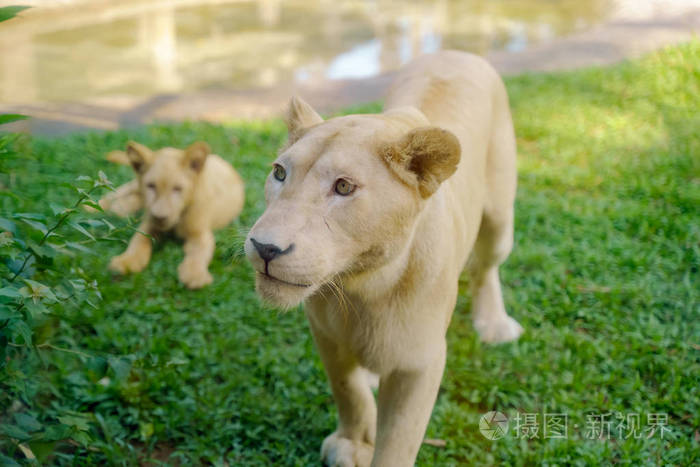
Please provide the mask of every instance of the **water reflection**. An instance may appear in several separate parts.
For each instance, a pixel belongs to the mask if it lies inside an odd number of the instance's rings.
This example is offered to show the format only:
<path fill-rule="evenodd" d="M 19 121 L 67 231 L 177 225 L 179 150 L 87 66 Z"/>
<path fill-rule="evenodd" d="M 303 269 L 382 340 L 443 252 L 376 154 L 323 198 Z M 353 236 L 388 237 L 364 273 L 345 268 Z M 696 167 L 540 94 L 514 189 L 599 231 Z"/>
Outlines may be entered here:
<path fill-rule="evenodd" d="M 247 88 L 269 87 L 291 82 L 311 84 L 329 79 L 363 78 L 394 69 L 419 54 L 443 48 L 454 48 L 482 53 L 499 48 L 514 51 L 593 24 L 608 15 L 614 0 L 561 0 L 557 2 L 533 0 L 373 0 L 191 0 L 64 1 L 58 2 L 34 1 L 40 5 L 19 18 L 0 25 L 0 100 L 9 103 L 20 103 L 85 100 L 108 96 L 137 96 L 218 88 Z"/>

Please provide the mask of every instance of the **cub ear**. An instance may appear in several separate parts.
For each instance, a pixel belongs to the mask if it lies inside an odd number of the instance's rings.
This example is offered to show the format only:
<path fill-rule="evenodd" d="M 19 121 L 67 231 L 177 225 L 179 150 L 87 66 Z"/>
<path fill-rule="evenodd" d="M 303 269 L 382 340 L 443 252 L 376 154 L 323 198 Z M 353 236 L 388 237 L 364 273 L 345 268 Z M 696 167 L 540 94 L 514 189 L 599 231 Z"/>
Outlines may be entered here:
<path fill-rule="evenodd" d="M 139 143 L 132 141 L 130 141 L 127 145 L 126 155 L 130 164 L 136 173 L 144 173 L 148 168 L 152 162 L 153 158 L 153 152 L 147 147 Z"/>
<path fill-rule="evenodd" d="M 200 172 L 204 166 L 207 157 L 211 151 L 210 146 L 206 142 L 198 141 L 189 146 L 185 151 L 184 164 L 196 172 Z"/>
<path fill-rule="evenodd" d="M 413 129 L 396 143 L 383 147 L 382 156 L 392 170 L 406 183 L 417 188 L 422 198 L 428 198 L 438 189 L 440 184 L 455 172 L 460 160 L 461 150 L 459 141 L 454 134 L 441 128 L 428 126 Z"/>
<path fill-rule="evenodd" d="M 285 115 L 285 120 L 288 130 L 288 145 L 291 145 L 302 137 L 308 128 L 315 125 L 323 122 L 322 118 L 311 106 L 298 96 L 294 96 L 290 99 L 287 111 Z"/>

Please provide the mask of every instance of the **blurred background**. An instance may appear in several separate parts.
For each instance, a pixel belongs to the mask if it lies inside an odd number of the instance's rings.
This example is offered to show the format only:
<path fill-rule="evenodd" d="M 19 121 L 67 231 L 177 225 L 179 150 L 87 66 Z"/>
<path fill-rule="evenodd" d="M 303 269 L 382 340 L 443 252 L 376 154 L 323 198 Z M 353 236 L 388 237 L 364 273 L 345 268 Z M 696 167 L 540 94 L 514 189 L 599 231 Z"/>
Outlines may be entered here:
<path fill-rule="evenodd" d="M 326 113 L 351 104 L 379 99 L 394 70 L 417 55 L 448 47 L 488 56 L 503 73 L 566 68 L 613 62 L 689 35 L 698 25 L 699 0 L 287 0 L 32 0 L 24 2 L 0 0 L 0 6 L 22 3 L 34 7 L 0 26 L 0 110 L 27 113 L 40 120 L 31 123 L 41 132 L 43 119 L 105 129 L 157 120 L 248 118 L 276 115 L 291 92 L 301 93 Z"/>

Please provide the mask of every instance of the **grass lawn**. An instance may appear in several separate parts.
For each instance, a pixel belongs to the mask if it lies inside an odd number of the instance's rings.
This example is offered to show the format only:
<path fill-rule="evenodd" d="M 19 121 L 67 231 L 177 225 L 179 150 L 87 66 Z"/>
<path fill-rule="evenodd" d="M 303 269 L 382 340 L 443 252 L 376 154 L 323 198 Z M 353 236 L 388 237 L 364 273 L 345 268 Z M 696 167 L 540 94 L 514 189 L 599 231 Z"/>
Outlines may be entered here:
<path fill-rule="evenodd" d="M 506 307 L 527 331 L 518 342 L 492 347 L 480 344 L 470 323 L 466 284 L 461 285 L 457 308 L 448 335 L 448 360 L 439 396 L 426 436 L 446 441 L 446 447 L 422 446 L 417 465 L 698 465 L 700 457 L 700 40 L 613 67 L 564 73 L 527 75 L 507 79 L 519 145 L 519 178 L 514 251 L 502 268 Z M 131 178 L 131 170 L 106 163 L 103 155 L 133 139 L 153 147 L 184 146 L 200 138 L 236 166 L 246 181 L 246 207 L 240 219 L 217 235 L 217 251 L 210 269 L 216 281 L 203 291 L 188 291 L 178 284 L 176 268 L 182 257 L 182 247 L 173 241 L 158 247 L 146 271 L 122 279 L 105 270 L 110 257 L 122 251 L 130 234 L 126 229 L 117 234 L 119 241 L 94 244 L 94 253 L 59 258 L 59 267 L 66 275 L 83 271 L 98 282 L 103 300 L 94 307 L 58 307 L 35 331 L 35 343 L 47 343 L 22 363 L 24 383 L 31 398 L 17 402 L 0 395 L 0 423 L 10 410 L 25 411 L 46 424 L 67 416 L 88 437 L 56 444 L 49 462 L 61 465 L 112 464 L 133 465 L 151 458 L 154 464 L 317 465 L 321 442 L 335 427 L 336 411 L 302 311 L 284 313 L 261 306 L 253 290 L 253 274 L 242 253 L 243 234 L 265 208 L 261 186 L 286 132 L 280 120 L 216 125 L 197 123 L 157 125 L 126 131 L 72 135 L 61 139 L 23 138 L 16 143 L 21 156 L 4 161 L 2 217 L 21 211 L 49 212 L 49 203 L 69 203 L 76 196 L 62 184 L 103 169 L 115 183 Z M 477 430 L 480 415 L 494 409 L 510 416 L 510 431 L 501 440 L 489 441 Z M 568 438 L 544 437 L 544 414 L 567 414 Z M 523 426 L 536 415 L 537 432 L 527 438 L 513 429 L 518 412 Z M 1 446 L 4 453 L 19 461 L 25 457 L 6 440 Z M 650 432 L 657 413 L 668 417 L 663 431 Z M 130 222 L 109 217 L 117 228 Z M 635 414 L 639 414 L 638 436 L 634 435 Z M 379 111 L 377 104 L 359 110 Z"/>

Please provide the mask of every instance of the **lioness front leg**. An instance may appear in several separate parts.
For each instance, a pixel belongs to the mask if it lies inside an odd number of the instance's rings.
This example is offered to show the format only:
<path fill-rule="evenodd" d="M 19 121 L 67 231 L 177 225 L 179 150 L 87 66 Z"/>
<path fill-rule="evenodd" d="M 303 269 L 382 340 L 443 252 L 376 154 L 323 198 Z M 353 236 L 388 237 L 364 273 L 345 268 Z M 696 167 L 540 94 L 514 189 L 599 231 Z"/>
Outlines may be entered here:
<path fill-rule="evenodd" d="M 178 272 L 179 280 L 187 287 L 193 289 L 200 288 L 211 283 L 214 280 L 208 270 L 208 266 L 212 258 L 215 247 L 215 241 L 212 231 L 202 231 L 186 238 L 184 248 L 185 255 L 184 259 L 178 268 Z"/>
<path fill-rule="evenodd" d="M 133 235 L 125 252 L 112 258 L 109 265 L 109 269 L 121 274 L 140 272 L 146 267 L 150 260 L 152 249 L 152 243 L 150 238 L 143 233 L 150 233 L 151 228 L 149 223 L 146 219 L 139 227 L 139 231 Z"/>
<path fill-rule="evenodd" d="M 444 340 L 439 344 L 441 348 L 428 366 L 422 369 L 404 370 L 396 370 L 381 378 L 378 396 L 378 418 L 375 454 L 371 465 L 375 467 L 386 466 L 398 467 L 405 466 L 413 466 L 424 436 L 437 395 L 445 364 L 446 347 Z"/>
<path fill-rule="evenodd" d="M 321 334 L 310 319 L 312 332 L 329 380 L 338 411 L 338 425 L 336 430 L 324 440 L 321 450 L 322 461 L 327 465 L 334 467 L 369 467 L 372 460 L 376 425 L 376 408 L 373 395 L 370 389 L 366 371 L 350 356 L 334 342 Z"/>

